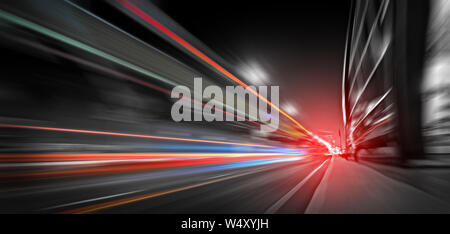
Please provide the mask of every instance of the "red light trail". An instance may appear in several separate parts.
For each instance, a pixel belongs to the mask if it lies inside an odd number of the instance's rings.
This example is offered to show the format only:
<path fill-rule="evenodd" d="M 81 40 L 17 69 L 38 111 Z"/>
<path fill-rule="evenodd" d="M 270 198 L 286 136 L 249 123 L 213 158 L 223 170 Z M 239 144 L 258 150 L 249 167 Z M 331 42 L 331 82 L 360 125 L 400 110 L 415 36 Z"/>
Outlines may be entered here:
<path fill-rule="evenodd" d="M 39 179 L 48 178 L 65 177 L 84 176 L 98 174 L 123 173 L 124 172 L 148 170 L 157 169 L 181 167 L 199 165 L 226 163 L 246 161 L 268 159 L 273 159 L 290 157 L 294 156 L 285 156 L 273 154 L 272 156 L 261 156 L 257 157 L 253 156 L 233 157 L 216 157 L 206 158 L 188 159 L 170 160 L 152 161 L 150 162 L 146 161 L 140 162 L 123 160 L 122 162 L 114 162 L 116 161 L 88 164 L 91 166 L 99 166 L 97 167 L 88 167 L 80 168 L 74 163 L 75 168 L 67 168 L 53 170 L 37 171 L 12 172 L 8 173 L 0 173 L 0 178 L 5 179 L 19 180 L 24 179 Z M 308 156 L 295 156 L 295 158 L 303 157 L 303 158 Z"/>
<path fill-rule="evenodd" d="M 117 0 L 120 4 L 156 28 L 165 34 L 185 48 L 198 57 L 216 69 L 227 77 L 234 81 L 243 87 L 276 110 L 293 122 L 298 127 L 304 131 L 308 134 L 312 136 L 313 134 L 305 128 L 293 118 L 255 91 L 249 88 L 249 86 L 215 62 L 207 56 L 190 44 L 166 27 L 153 18 L 131 3 L 126 0 Z"/>
<path fill-rule="evenodd" d="M 190 153 L 168 152 L 160 153 L 142 153 L 127 152 L 123 153 L 24 153 L 4 154 L 0 154 L 0 163 L 9 162 L 39 162 L 72 161 L 79 160 L 77 161 L 96 160 L 120 160 L 143 159 L 168 159 L 191 158 L 203 158 L 226 157 L 230 158 L 249 157 L 264 157 L 268 156 L 273 157 L 281 156 L 286 157 L 284 154 L 268 153 L 216 153 L 212 152 Z"/>

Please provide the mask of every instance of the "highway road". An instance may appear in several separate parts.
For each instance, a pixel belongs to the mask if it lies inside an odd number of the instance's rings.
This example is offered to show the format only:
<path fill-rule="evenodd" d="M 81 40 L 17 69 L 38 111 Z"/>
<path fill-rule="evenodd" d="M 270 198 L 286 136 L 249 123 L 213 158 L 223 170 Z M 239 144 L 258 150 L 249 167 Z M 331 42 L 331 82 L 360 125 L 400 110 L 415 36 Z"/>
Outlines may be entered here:
<path fill-rule="evenodd" d="M 57 174 L 53 177 L 32 174 L 24 174 L 20 177 L 3 180 L 0 195 L 1 213 L 156 213 L 160 214 L 207 213 L 233 214 L 294 213 L 447 213 L 450 211 L 449 198 L 444 193 L 450 191 L 450 181 L 446 170 L 409 170 L 367 163 L 360 164 L 337 157 L 325 156 L 303 156 L 288 160 L 262 159 L 241 160 L 233 162 L 203 164 L 187 166 L 177 166 L 129 170 L 125 172 L 115 171 L 105 173 L 98 171 L 94 174 Z M 70 169 L 58 167 L 55 171 L 62 170 L 77 170 L 89 168 L 102 168 L 110 166 L 102 165 L 79 165 Z M 422 180 L 407 180 L 421 175 Z M 425 180 L 435 183 L 416 183 Z M 161 162 L 154 161 L 153 166 Z M 3 176 L 9 174 L 4 171 Z"/>
<path fill-rule="evenodd" d="M 329 157 L 305 158 L 296 161 L 282 162 L 274 162 L 273 159 L 267 160 L 255 160 L 170 168 L 144 170 L 135 172 L 117 173 L 108 173 L 100 175 L 60 176 L 56 178 L 23 178 L 19 179 L 11 178 L 2 183 L 3 188 L 0 193 L 1 212 L 26 213 L 127 213 L 254 213 L 277 212 L 303 212 L 311 198 L 314 190 L 317 186 L 329 162 Z M 301 184 L 301 189 L 295 192 L 294 197 L 284 201 L 283 197 L 299 184 Z M 298 203 L 295 207 L 289 206 L 291 199 Z M 306 194 L 300 191 L 308 191 Z"/>

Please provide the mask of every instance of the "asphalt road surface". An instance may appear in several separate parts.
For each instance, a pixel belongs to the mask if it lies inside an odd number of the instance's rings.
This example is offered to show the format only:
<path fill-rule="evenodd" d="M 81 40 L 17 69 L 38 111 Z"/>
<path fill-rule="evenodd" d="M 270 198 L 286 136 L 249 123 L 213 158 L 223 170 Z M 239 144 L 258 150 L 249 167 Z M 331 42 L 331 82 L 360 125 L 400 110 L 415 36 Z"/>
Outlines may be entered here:
<path fill-rule="evenodd" d="M 366 163 L 357 163 L 332 156 L 309 156 L 290 161 L 258 161 L 250 160 L 244 161 L 138 170 L 133 171 L 59 176 L 55 177 L 11 178 L 3 180 L 0 195 L 1 213 L 181 213 L 316 213 L 438 213 L 450 211 L 449 199 L 443 194 L 450 189 L 450 181 L 446 170 L 434 170 L 414 171 Z M 433 183 L 415 183 L 414 176 Z"/>

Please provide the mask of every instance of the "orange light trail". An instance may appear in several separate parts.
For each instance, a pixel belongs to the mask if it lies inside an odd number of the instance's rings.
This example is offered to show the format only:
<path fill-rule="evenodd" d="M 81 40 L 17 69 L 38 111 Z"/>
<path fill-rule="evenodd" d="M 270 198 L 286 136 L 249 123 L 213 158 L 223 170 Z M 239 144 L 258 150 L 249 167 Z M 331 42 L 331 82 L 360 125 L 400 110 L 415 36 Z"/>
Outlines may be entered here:
<path fill-rule="evenodd" d="M 243 87 L 269 105 L 294 123 L 301 129 L 310 135 L 314 135 L 305 128 L 293 118 L 286 113 L 282 110 L 263 97 L 257 92 L 249 88 L 249 86 L 215 62 L 207 56 L 173 32 L 169 29 L 147 14 L 131 3 L 127 0 L 117 0 L 119 3 L 132 12 L 165 34 L 195 55 L 207 63 L 212 66 L 224 75 Z"/>
<path fill-rule="evenodd" d="M 208 143 L 212 144 L 235 145 L 255 147 L 270 147 L 270 146 L 255 144 L 250 144 L 231 142 L 207 140 L 194 139 L 184 138 L 168 137 L 148 135 L 136 134 L 123 133 L 103 131 L 85 130 L 74 129 L 60 128 L 49 127 L 37 126 L 19 125 L 9 124 L 0 124 L 0 128 L 18 128 L 25 129 L 40 130 L 44 130 L 62 132 L 82 133 L 87 134 L 98 134 L 102 135 L 121 136 L 126 137 L 143 138 L 163 140 L 183 141 L 187 142 Z"/>

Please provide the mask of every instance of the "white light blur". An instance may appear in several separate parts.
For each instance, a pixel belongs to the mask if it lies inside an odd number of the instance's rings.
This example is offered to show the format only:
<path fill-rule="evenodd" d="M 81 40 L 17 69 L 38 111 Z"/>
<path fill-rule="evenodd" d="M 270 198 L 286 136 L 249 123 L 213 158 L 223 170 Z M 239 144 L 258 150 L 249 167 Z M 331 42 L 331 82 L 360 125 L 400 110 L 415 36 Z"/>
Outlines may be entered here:
<path fill-rule="evenodd" d="M 262 67 L 262 66 L 255 62 L 250 63 L 250 64 L 242 66 L 240 70 L 241 75 L 250 83 L 254 85 L 264 85 L 268 83 L 269 79 L 268 75 Z"/>
<path fill-rule="evenodd" d="M 292 116 L 298 115 L 299 113 L 298 107 L 297 109 L 292 103 L 286 103 L 282 105 L 281 109 L 287 113 L 288 114 Z"/>

